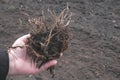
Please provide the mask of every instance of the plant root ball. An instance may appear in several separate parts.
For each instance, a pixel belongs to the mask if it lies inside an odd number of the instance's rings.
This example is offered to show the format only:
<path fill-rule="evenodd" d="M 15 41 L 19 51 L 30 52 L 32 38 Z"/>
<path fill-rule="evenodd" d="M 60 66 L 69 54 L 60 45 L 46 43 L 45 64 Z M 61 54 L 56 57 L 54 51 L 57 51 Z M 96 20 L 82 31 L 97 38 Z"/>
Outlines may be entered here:
<path fill-rule="evenodd" d="M 59 15 L 58 17 L 56 14 L 51 11 L 50 12 L 51 16 L 52 16 L 50 20 L 47 20 L 45 16 L 44 15 L 40 17 L 31 19 L 29 21 L 32 26 L 30 29 L 30 32 L 31 36 L 28 40 L 28 54 L 32 59 L 33 61 L 37 63 L 37 67 L 40 68 L 41 66 L 42 65 L 47 62 L 51 60 L 56 59 L 60 57 L 60 53 L 64 52 L 68 47 L 70 41 L 69 28 L 68 28 L 70 21 L 72 13 L 71 12 L 68 7 L 64 9 Z"/>

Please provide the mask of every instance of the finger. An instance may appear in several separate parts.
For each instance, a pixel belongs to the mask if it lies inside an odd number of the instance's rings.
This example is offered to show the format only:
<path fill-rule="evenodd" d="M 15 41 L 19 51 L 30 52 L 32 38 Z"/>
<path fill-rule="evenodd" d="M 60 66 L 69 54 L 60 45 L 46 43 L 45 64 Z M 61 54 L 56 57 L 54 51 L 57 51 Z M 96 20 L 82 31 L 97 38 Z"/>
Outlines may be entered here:
<path fill-rule="evenodd" d="M 28 35 L 25 35 L 17 39 L 17 41 L 23 41 L 25 43 L 29 42 L 28 41 L 29 36 L 30 38 L 30 34 L 26 34 Z"/>
<path fill-rule="evenodd" d="M 60 53 L 60 59 L 63 55 L 63 53 Z"/>
<path fill-rule="evenodd" d="M 57 60 L 53 60 L 48 62 L 47 63 L 42 66 L 41 65 L 40 72 L 47 70 L 48 68 L 57 64 Z"/>
<path fill-rule="evenodd" d="M 30 34 L 26 34 L 28 35 L 25 35 L 17 39 L 12 46 L 20 46 L 25 45 L 28 41 L 29 36 L 30 38 Z"/>

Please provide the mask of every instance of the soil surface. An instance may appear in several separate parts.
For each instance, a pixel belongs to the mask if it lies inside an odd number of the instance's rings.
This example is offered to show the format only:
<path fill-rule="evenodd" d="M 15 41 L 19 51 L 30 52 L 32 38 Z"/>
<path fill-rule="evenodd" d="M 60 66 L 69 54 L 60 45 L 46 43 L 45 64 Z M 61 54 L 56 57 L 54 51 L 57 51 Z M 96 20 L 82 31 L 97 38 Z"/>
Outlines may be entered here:
<path fill-rule="evenodd" d="M 41 15 L 42 10 L 46 11 L 49 9 L 55 10 L 56 13 L 60 13 L 60 11 L 66 7 L 66 5 L 67 1 L 73 14 L 71 26 L 71 31 L 73 34 L 73 38 L 71 42 L 71 44 L 68 50 L 64 52 L 64 57 L 63 55 L 62 59 L 58 60 L 58 64 L 56 67 L 56 74 L 55 78 L 51 78 L 51 76 L 48 71 L 43 72 L 43 73 L 36 75 L 26 75 L 22 76 L 8 77 L 9 79 L 7 80 L 120 80 L 120 0 L 0 0 L 0 50 L 7 50 L 7 47 L 11 45 L 18 38 L 28 33 L 29 33 L 29 27 L 28 20 L 29 18 Z"/>

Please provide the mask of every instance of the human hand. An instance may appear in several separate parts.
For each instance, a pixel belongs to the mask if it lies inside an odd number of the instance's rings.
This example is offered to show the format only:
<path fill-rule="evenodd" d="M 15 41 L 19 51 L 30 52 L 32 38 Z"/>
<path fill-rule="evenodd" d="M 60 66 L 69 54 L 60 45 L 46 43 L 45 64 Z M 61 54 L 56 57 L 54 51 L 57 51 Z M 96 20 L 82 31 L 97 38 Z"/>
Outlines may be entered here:
<path fill-rule="evenodd" d="M 35 74 L 40 73 L 44 71 L 50 67 L 56 65 L 57 63 L 57 61 L 56 60 L 52 60 L 42 65 L 40 69 L 36 68 L 36 63 L 30 61 L 32 60 L 27 56 L 26 57 L 27 53 L 27 47 L 25 47 L 26 43 L 27 45 L 28 39 L 30 36 L 30 34 L 27 35 L 25 35 L 17 39 L 12 46 L 12 47 L 16 47 L 16 48 L 11 48 L 8 50 L 9 58 L 9 70 L 8 75 L 15 75 L 30 74 Z M 25 46 L 21 48 L 19 47 L 17 47 L 15 46 Z"/>

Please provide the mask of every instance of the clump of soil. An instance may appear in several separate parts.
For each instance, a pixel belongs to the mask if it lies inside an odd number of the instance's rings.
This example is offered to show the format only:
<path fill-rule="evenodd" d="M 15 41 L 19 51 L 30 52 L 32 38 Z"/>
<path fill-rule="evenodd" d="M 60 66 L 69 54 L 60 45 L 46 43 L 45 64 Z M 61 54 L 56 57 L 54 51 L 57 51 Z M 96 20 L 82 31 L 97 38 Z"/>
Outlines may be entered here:
<path fill-rule="evenodd" d="M 37 63 L 37 67 L 40 68 L 41 66 L 42 65 L 47 62 L 51 60 L 56 59 L 60 57 L 60 53 L 64 52 L 68 47 L 70 40 L 69 25 L 72 13 L 71 12 L 68 7 L 66 8 L 58 15 L 54 12 L 53 11 L 49 11 L 51 16 L 50 18 L 46 18 L 43 12 L 43 15 L 41 17 L 29 19 L 29 21 L 32 26 L 32 28 L 30 30 L 31 37 L 27 40 L 29 40 L 28 43 L 29 48 L 28 49 L 28 54 L 32 59 L 33 61 Z M 54 75 L 53 71 L 52 71 L 54 67 L 50 67 L 52 68 L 49 68 L 50 72 Z"/>

